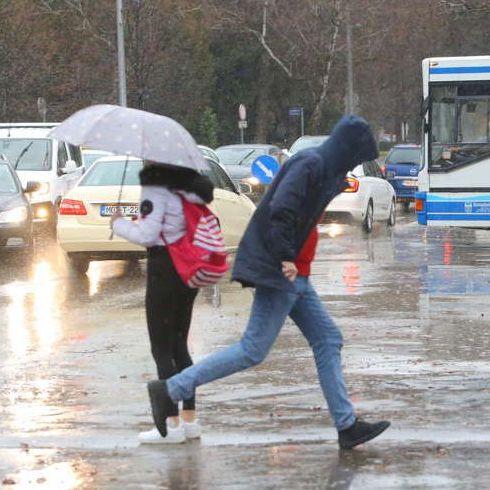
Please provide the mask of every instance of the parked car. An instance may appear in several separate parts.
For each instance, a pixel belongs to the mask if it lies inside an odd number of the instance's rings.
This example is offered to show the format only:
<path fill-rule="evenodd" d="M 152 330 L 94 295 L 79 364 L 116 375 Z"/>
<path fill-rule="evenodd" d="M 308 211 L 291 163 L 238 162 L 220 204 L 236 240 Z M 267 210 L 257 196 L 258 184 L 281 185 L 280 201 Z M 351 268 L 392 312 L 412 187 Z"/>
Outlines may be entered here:
<path fill-rule="evenodd" d="M 53 123 L 16 123 L 14 124 L 0 124 L 0 153 L 6 156 L 17 173 L 24 187 L 29 181 L 40 182 L 39 189 L 30 195 L 30 199 L 35 222 L 47 224 L 54 229 L 57 217 L 57 209 L 62 198 L 76 183 L 82 175 L 84 170 L 80 148 L 48 137 L 49 131 L 57 125 Z"/>
<path fill-rule="evenodd" d="M 0 159 L 0 248 L 15 246 L 17 248 L 30 249 L 32 246 L 32 213 L 29 201 L 25 194 L 31 193 L 39 189 L 39 183 L 30 182 L 23 188 L 18 176 L 7 161 Z M 11 239 L 22 243 L 10 243 Z"/>
<path fill-rule="evenodd" d="M 380 168 L 376 162 L 372 161 L 358 166 L 346 176 L 346 190 L 332 200 L 327 208 L 325 217 L 327 221 L 345 223 L 360 223 L 365 231 L 371 233 L 374 221 L 386 221 L 388 226 L 394 226 L 396 221 L 396 199 L 395 192 L 390 183 L 385 180 Z"/>
<path fill-rule="evenodd" d="M 60 246 L 67 254 L 74 269 L 81 273 L 87 272 L 91 260 L 113 260 L 145 257 L 145 249 L 116 236 L 110 239 L 109 219 L 117 208 L 120 185 L 123 174 L 126 156 L 109 156 L 97 160 L 76 186 L 61 202 L 57 229 Z M 215 184 L 214 200 L 210 207 L 219 217 L 226 245 L 230 251 L 236 249 L 255 208 L 250 199 L 240 193 L 223 168 L 213 160 L 207 159 L 210 169 L 204 172 Z M 139 183 L 139 173 L 143 165 L 141 159 L 129 158 L 121 200 L 122 212 L 127 219 L 136 219 L 139 213 L 139 202 L 141 190 Z"/>
<path fill-rule="evenodd" d="M 384 166 L 384 172 L 387 179 L 395 190 L 397 201 L 402 203 L 407 211 L 411 203 L 415 201 L 415 196 L 418 186 L 418 175 L 420 167 L 422 154 L 420 145 L 410 144 L 397 145 L 390 150 L 386 158 Z"/>
<path fill-rule="evenodd" d="M 92 166 L 95 161 L 103 157 L 109 156 L 113 155 L 109 151 L 97 150 L 89 148 L 82 148 L 82 158 L 84 166 L 86 171 Z"/>
<path fill-rule="evenodd" d="M 255 159 L 263 155 L 269 155 L 275 157 L 281 164 L 284 156 L 282 150 L 278 147 L 273 145 L 259 144 L 239 144 L 233 145 L 222 146 L 216 149 L 216 153 L 219 159 L 219 163 L 225 167 L 227 172 L 236 184 L 245 183 L 251 186 L 252 191 L 251 196 L 255 201 L 259 199 L 265 190 L 265 186 L 255 177 L 252 175 L 251 166 Z"/>
<path fill-rule="evenodd" d="M 299 138 L 295 141 L 289 150 L 289 157 L 300 151 L 309 148 L 319 146 L 328 139 L 329 135 L 324 135 L 310 136 L 306 135 Z"/>

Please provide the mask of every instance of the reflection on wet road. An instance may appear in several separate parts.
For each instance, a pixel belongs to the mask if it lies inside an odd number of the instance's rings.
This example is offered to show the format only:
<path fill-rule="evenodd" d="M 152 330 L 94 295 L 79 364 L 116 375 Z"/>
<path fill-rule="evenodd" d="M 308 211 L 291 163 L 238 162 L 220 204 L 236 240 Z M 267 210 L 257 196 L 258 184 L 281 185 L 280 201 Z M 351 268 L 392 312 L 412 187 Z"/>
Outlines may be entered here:
<path fill-rule="evenodd" d="M 21 487 L 44 485 L 48 488 L 152 488 L 482 488 L 482 482 L 490 481 L 489 449 L 490 443 L 490 231 L 420 228 L 410 215 L 402 215 L 394 230 L 379 226 L 370 237 L 353 227 L 325 224 L 312 278 L 323 300 L 345 333 L 344 361 L 349 388 L 361 415 L 392 419 L 393 427 L 378 442 L 352 453 L 339 453 L 323 399 L 317 385 L 315 369 L 308 347 L 293 324 L 288 323 L 266 362 L 255 369 L 202 388 L 198 397 L 206 433 L 202 441 L 177 448 L 136 448 L 135 434 L 151 424 L 144 383 L 155 376 L 149 352 L 144 315 L 145 263 L 93 262 L 86 277 L 74 275 L 54 242 L 39 238 L 32 259 L 4 254 L 0 274 L 0 376 L 2 387 L 0 394 L 0 477 Z M 226 283 L 219 292 L 203 291 L 200 295 L 191 333 L 191 348 L 196 359 L 239 338 L 252 298 L 251 292 Z"/>

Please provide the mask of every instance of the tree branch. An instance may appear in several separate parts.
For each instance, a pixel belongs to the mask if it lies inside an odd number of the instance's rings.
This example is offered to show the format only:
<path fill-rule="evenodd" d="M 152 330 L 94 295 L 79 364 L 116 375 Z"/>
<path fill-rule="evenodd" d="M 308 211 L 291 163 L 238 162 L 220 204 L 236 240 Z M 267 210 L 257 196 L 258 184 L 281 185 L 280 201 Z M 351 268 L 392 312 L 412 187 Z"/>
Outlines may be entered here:
<path fill-rule="evenodd" d="M 333 31 L 331 37 L 328 53 L 328 58 L 325 72 L 322 78 L 321 92 L 312 115 L 312 124 L 316 129 L 318 127 L 329 84 L 330 77 L 338 36 L 340 23 L 339 19 L 340 9 L 340 0 L 334 0 L 333 13 L 331 23 L 332 23 Z"/>

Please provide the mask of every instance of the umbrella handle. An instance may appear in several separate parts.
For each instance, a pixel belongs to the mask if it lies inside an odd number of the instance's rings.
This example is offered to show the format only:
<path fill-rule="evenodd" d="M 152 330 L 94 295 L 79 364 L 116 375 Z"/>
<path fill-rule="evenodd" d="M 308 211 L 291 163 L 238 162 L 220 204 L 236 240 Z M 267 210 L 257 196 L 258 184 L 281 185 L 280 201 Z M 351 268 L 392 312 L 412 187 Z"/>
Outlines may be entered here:
<path fill-rule="evenodd" d="M 118 199 L 117 204 L 119 209 L 121 203 L 123 188 L 127 170 L 129 160 L 129 156 L 127 156 L 124 167 L 120 186 L 118 195 Z M 113 240 L 114 233 L 113 229 L 111 229 L 111 233 L 109 239 L 109 240 Z"/>

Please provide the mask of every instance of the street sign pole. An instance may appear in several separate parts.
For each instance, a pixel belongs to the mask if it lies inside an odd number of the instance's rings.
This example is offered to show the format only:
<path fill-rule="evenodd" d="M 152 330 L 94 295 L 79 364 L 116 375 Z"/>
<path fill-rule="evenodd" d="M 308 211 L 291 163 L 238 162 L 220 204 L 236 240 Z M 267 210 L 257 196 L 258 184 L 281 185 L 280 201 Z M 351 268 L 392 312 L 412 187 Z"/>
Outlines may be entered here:
<path fill-rule="evenodd" d="M 116 0 L 117 18 L 117 45 L 118 67 L 118 101 L 119 105 L 126 107 L 127 103 L 126 76 L 125 61 L 124 31 L 123 18 L 123 11 L 122 0 Z"/>
<path fill-rule="evenodd" d="M 246 107 L 244 104 L 240 104 L 239 107 L 238 113 L 239 117 L 238 125 L 240 132 L 240 143 L 244 145 L 244 131 L 247 127 L 248 126 L 247 121 L 247 114 Z"/>
<path fill-rule="evenodd" d="M 240 141 L 242 145 L 244 142 L 244 130 L 247 128 L 248 124 L 246 120 L 240 120 L 238 123 L 238 127 L 240 131 Z"/>
<path fill-rule="evenodd" d="M 300 124 L 301 136 L 304 136 L 305 131 L 304 112 L 304 107 L 300 106 L 289 107 L 288 113 L 289 117 L 299 117 L 300 119 Z"/>
<path fill-rule="evenodd" d="M 37 99 L 37 103 L 38 111 L 41 117 L 43 122 L 46 122 L 47 106 L 46 100 L 42 97 L 40 97 Z"/>

